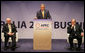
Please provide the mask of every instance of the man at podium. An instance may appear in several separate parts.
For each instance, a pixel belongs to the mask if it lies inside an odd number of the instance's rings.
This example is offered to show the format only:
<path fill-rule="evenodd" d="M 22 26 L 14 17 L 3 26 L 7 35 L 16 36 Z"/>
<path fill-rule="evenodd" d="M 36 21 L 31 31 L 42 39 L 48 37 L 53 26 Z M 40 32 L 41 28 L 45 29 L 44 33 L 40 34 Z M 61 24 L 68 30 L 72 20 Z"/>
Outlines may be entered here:
<path fill-rule="evenodd" d="M 40 10 L 37 12 L 36 17 L 38 17 L 34 19 L 51 19 L 51 17 L 49 11 L 45 9 L 45 5 L 43 4 L 40 5 Z"/>
<path fill-rule="evenodd" d="M 33 18 L 38 20 L 34 20 L 34 34 L 33 45 L 33 49 L 36 50 L 51 50 L 51 41 L 52 29 L 51 25 L 52 21 L 48 19 L 52 19 L 51 18 L 49 11 L 45 9 L 45 5 L 43 4 L 40 5 L 40 10 L 37 12 L 36 17 L 37 18 Z M 41 20 L 42 19 L 44 20 Z"/>

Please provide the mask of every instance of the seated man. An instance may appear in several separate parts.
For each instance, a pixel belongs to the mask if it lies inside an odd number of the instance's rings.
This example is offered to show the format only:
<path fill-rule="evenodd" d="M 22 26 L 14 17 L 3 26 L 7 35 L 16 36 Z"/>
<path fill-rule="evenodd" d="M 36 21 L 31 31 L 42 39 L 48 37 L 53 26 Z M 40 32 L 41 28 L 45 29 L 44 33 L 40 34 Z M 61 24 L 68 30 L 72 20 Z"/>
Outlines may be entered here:
<path fill-rule="evenodd" d="M 78 41 L 78 48 L 76 49 L 80 50 L 80 48 L 82 41 L 82 36 L 84 36 L 83 30 L 82 29 L 79 24 L 77 24 L 75 19 L 72 19 L 71 21 L 71 25 L 67 27 L 67 32 L 69 35 L 69 37 L 70 49 L 73 49 L 73 40 L 75 37 Z"/>
<path fill-rule="evenodd" d="M 17 31 L 15 25 L 11 23 L 11 19 L 9 18 L 7 18 L 6 21 L 7 22 L 3 27 L 2 31 L 4 34 L 5 39 L 5 43 L 4 47 L 6 48 L 3 49 L 7 50 L 7 44 L 10 36 L 12 40 L 12 48 L 10 49 L 14 50 L 16 46 L 16 33 Z"/>

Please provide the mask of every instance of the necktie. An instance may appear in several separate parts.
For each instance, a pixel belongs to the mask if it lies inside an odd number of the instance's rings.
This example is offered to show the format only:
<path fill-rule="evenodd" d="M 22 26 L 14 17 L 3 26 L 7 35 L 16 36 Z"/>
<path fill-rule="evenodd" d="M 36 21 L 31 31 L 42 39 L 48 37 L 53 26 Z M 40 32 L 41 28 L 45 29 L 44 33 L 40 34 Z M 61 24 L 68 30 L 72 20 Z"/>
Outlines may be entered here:
<path fill-rule="evenodd" d="M 11 25 L 9 24 L 8 23 L 9 33 L 11 33 Z"/>
<path fill-rule="evenodd" d="M 42 14 L 44 20 L 44 11 L 42 11 Z"/>

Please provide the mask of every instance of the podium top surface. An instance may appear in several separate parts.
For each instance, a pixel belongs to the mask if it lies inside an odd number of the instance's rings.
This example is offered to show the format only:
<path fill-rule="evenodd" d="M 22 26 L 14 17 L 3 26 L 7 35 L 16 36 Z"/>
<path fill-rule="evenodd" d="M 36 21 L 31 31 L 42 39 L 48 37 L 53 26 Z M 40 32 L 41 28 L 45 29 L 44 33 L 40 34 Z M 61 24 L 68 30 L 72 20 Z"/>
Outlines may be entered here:
<path fill-rule="evenodd" d="M 35 19 L 32 21 L 53 21 L 50 19 Z"/>

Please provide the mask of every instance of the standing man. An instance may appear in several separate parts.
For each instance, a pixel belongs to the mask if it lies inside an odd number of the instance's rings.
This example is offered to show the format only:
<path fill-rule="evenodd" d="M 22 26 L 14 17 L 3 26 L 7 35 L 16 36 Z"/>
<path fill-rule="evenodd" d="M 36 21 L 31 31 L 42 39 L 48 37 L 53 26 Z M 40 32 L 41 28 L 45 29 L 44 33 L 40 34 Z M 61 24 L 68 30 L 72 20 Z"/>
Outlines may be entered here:
<path fill-rule="evenodd" d="M 45 5 L 43 4 L 40 5 L 40 9 L 37 13 L 36 16 L 37 18 L 35 19 L 51 19 L 51 17 L 49 11 L 45 9 Z"/>
<path fill-rule="evenodd" d="M 78 48 L 76 49 L 80 50 L 80 48 L 82 41 L 82 36 L 84 36 L 83 30 L 82 29 L 79 24 L 77 24 L 75 19 L 72 19 L 71 21 L 71 25 L 67 27 L 67 32 L 69 35 L 69 37 L 70 49 L 73 49 L 73 40 L 75 37 L 78 41 Z"/>
<path fill-rule="evenodd" d="M 2 31 L 4 34 L 5 39 L 5 43 L 4 47 L 6 48 L 3 49 L 7 50 L 8 45 L 7 47 L 7 44 L 10 36 L 12 40 L 12 48 L 10 49 L 15 50 L 16 44 L 16 33 L 17 31 L 15 25 L 11 23 L 11 19 L 9 18 L 7 18 L 6 21 L 7 22 L 3 27 Z"/>

